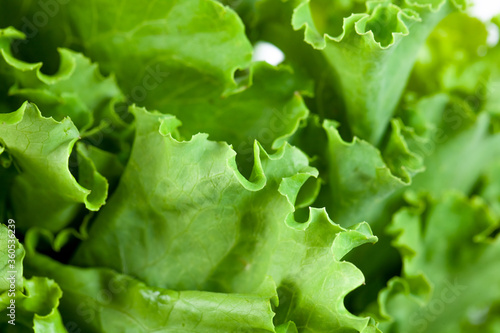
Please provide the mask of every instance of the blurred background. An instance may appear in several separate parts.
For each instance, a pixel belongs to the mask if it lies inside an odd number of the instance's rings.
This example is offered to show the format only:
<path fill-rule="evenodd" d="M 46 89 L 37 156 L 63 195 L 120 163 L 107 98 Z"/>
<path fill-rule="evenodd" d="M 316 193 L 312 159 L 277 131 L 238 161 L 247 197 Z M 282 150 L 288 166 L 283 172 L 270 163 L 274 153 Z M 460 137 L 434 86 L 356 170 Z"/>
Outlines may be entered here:
<path fill-rule="evenodd" d="M 474 0 L 474 6 L 472 9 L 472 13 L 473 15 L 486 21 L 491 19 L 494 16 L 500 13 L 500 1 L 496 0 Z"/>

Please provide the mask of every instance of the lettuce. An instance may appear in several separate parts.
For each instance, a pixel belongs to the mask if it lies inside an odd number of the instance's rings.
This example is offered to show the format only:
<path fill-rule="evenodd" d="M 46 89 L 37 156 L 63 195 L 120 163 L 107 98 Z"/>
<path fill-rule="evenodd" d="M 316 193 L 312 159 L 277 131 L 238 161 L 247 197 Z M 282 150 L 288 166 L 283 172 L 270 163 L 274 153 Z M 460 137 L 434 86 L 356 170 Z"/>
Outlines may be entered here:
<path fill-rule="evenodd" d="M 311 332 L 500 332 L 500 249 L 498 232 L 500 225 L 500 45 L 488 45 L 488 25 L 466 14 L 470 4 L 464 0 L 281 0 L 213 0 L 157 1 L 142 5 L 133 1 L 0 0 L 0 220 L 0 330 L 7 332 Z M 277 66 L 251 61 L 254 43 L 268 40 L 284 52 L 285 62 Z M 487 24 L 500 25 L 500 16 Z"/>
<path fill-rule="evenodd" d="M 80 157 L 79 170 L 81 176 L 85 172 L 80 185 L 69 170 L 68 161 L 71 150 L 78 138 L 79 132 L 68 117 L 58 123 L 54 119 L 42 117 L 36 106 L 26 102 L 17 111 L 0 115 L 0 122 L 2 122 L 2 141 L 6 147 L 15 167 L 20 171 L 13 180 L 9 194 L 12 199 L 12 209 L 18 220 L 18 228 L 24 230 L 32 226 L 44 227 L 50 230 L 58 230 L 70 223 L 82 206 L 95 212 L 103 205 L 106 198 L 108 185 L 106 179 L 96 171 L 92 162 Z"/>
<path fill-rule="evenodd" d="M 46 277 L 33 277 L 29 280 L 23 276 L 23 260 L 25 256 L 25 248 L 20 244 L 15 236 L 15 228 L 11 228 L 13 224 L 11 219 L 8 228 L 5 224 L 0 226 L 0 238 L 4 247 L 0 253 L 2 260 L 2 266 L 0 270 L 2 277 L 0 284 L 0 305 L 3 317 L 0 326 L 4 332 L 14 332 L 19 325 L 23 325 L 31 328 L 35 333 L 49 332 L 54 333 L 67 332 L 63 324 L 62 318 L 58 310 L 59 302 L 62 295 L 61 289 L 53 280 Z M 15 264 L 7 260 L 14 258 Z"/>
<path fill-rule="evenodd" d="M 498 223 L 481 198 L 475 197 L 468 199 L 457 193 L 450 192 L 437 201 L 421 198 L 410 198 L 411 206 L 400 210 L 394 217 L 388 231 L 395 236 L 394 244 L 401 252 L 403 259 L 403 277 L 397 277 L 390 281 L 386 290 L 381 292 L 381 309 L 386 316 L 393 317 L 390 325 L 397 325 L 402 330 L 432 331 L 451 332 L 461 331 L 460 325 L 469 324 L 475 320 L 473 312 L 483 308 L 488 309 L 498 298 L 499 289 L 495 283 L 488 288 L 482 288 L 479 281 L 486 283 L 498 276 L 498 266 L 490 264 L 497 261 L 500 248 L 498 238 L 491 235 Z M 481 320 L 486 321 L 495 317 L 487 312 Z M 439 242 L 444 237 L 448 242 Z M 450 317 L 462 320 L 449 320 Z M 395 292 L 402 289 L 403 293 Z"/>

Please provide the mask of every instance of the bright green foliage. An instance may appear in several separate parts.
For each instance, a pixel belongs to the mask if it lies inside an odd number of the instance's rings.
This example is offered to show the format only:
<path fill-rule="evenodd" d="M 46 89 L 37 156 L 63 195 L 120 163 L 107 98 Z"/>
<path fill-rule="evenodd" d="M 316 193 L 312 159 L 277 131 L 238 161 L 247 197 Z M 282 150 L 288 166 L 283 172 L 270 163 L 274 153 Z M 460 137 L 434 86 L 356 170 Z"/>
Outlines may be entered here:
<path fill-rule="evenodd" d="M 500 45 L 491 45 L 490 25 L 500 26 L 500 15 L 488 24 L 468 15 L 468 0 L 164 0 L 145 3 L 129 0 L 0 0 L 0 220 L 0 324 L 1 332 L 242 332 L 317 333 L 500 332 L 500 242 Z M 283 51 L 284 63 L 277 66 L 253 60 L 255 43 L 269 41 Z M 15 299 L 15 327 L 7 315 Z"/>
<path fill-rule="evenodd" d="M 131 111 L 136 116 L 137 132 L 128 166 L 114 195 L 99 216 L 89 234 L 76 253 L 73 262 L 85 266 L 106 266 L 139 278 L 151 286 L 184 290 L 192 289 L 242 293 L 255 292 L 267 277 L 271 275 L 285 301 L 295 294 L 295 299 L 278 307 L 278 323 L 293 320 L 298 327 L 303 327 L 308 316 L 310 330 L 319 332 L 328 331 L 327 326 L 315 318 L 337 318 L 340 327 L 363 327 L 367 321 L 354 318 L 343 308 L 342 299 L 345 293 L 361 284 L 364 278 L 354 266 L 338 261 L 355 246 L 375 240 L 367 225 L 358 225 L 348 232 L 331 222 L 324 211 L 313 210 L 309 221 L 304 224 L 295 222 L 293 216 L 295 202 L 301 185 L 317 171 L 309 167 L 306 155 L 286 144 L 273 155 L 268 155 L 259 144 L 255 145 L 255 166 L 249 182 L 236 169 L 233 150 L 225 144 L 208 141 L 204 135 L 196 135 L 188 142 L 179 142 L 174 138 L 178 121 L 170 116 L 149 113 L 143 109 L 136 108 Z M 314 303 L 318 310 L 308 310 Z M 151 149 L 143 149 L 147 145 L 151 145 Z"/>
<path fill-rule="evenodd" d="M 15 29 L 10 28 L 0 31 L 0 50 L 2 57 L 1 71 L 6 80 L 14 82 L 9 91 L 10 95 L 18 96 L 22 99 L 29 98 L 46 112 L 44 116 L 52 116 L 57 120 L 61 120 L 68 115 L 79 129 L 87 129 L 103 115 L 104 109 L 111 100 L 122 98 L 121 93 L 113 78 L 106 78 L 102 77 L 97 67 L 81 54 L 65 49 L 59 49 L 61 63 L 57 73 L 53 75 L 47 75 L 41 72 L 42 63 L 27 63 L 15 58 L 12 54 L 10 49 L 15 38 L 27 38 Z"/>
<path fill-rule="evenodd" d="M 65 293 L 61 301 L 61 311 L 69 323 L 67 327 L 79 328 L 87 332 L 174 332 L 185 331 L 216 332 L 220 331 L 273 332 L 271 300 L 276 298 L 274 285 L 269 281 L 256 293 L 251 295 L 239 294 L 227 294 L 198 291 L 178 291 L 149 287 L 137 280 L 125 275 L 121 275 L 109 269 L 86 269 L 65 265 L 37 253 L 30 261 L 29 265 L 36 274 L 46 275 L 56 280 Z"/>
<path fill-rule="evenodd" d="M 419 49 L 437 22 L 450 12 L 464 6 L 464 1 L 455 2 L 450 0 L 434 1 L 428 6 L 420 1 L 407 1 L 401 8 L 390 1 L 366 1 L 366 12 L 358 12 L 360 3 L 351 1 L 348 6 L 326 1 L 303 0 L 295 9 L 292 24 L 295 29 L 305 28 L 305 40 L 317 49 L 322 49 L 329 64 L 334 70 L 342 91 L 342 97 L 345 104 L 348 121 L 354 134 L 375 143 L 380 141 L 402 93 Z"/>
<path fill-rule="evenodd" d="M 483 309 L 488 310 L 500 297 L 500 289 L 498 284 L 493 283 L 499 274 L 500 243 L 498 237 L 490 238 L 489 234 L 498 227 L 498 223 L 481 199 L 475 198 L 469 200 L 458 194 L 447 194 L 439 201 L 411 198 L 413 207 L 404 208 L 398 212 L 388 230 L 395 236 L 394 244 L 400 251 L 403 257 L 403 278 L 398 277 L 389 282 L 388 288 L 381 293 L 382 313 L 393 318 L 392 325 L 403 331 L 436 332 L 469 332 L 461 329 L 461 325 L 477 325 L 478 319 L 474 313 Z M 495 315 L 485 314 L 481 321 L 493 319 Z M 461 318 L 461 320 L 450 320 L 450 318 Z"/>
<path fill-rule="evenodd" d="M 0 257 L 2 261 L 0 287 L 0 313 L 3 317 L 0 323 L 0 329 L 4 332 L 13 332 L 60 333 L 67 332 L 63 325 L 62 319 L 58 309 L 59 303 L 62 293 L 58 285 L 52 280 L 45 277 L 34 277 L 30 279 L 23 278 L 23 261 L 25 254 L 24 248 L 18 241 L 13 232 L 14 228 L 7 228 L 4 224 L 0 228 L 0 236 L 1 244 L 5 246 L 0 252 Z M 7 251 L 7 244 L 12 245 L 15 250 L 15 256 L 10 256 L 11 252 Z M 14 317 L 9 317 L 8 314 L 15 314 L 15 326 L 6 322 L 14 319 Z M 12 307 L 16 308 L 14 312 L 10 311 Z M 15 261 L 15 263 L 8 262 L 9 259 Z M 13 281 L 15 287 L 10 286 Z M 15 279 L 11 280 L 14 274 Z M 14 225 L 10 222 L 9 226 Z"/>
<path fill-rule="evenodd" d="M 12 208 L 16 216 L 19 229 L 26 229 L 31 226 L 38 226 L 47 228 L 51 230 L 58 230 L 68 224 L 84 204 L 87 209 L 96 211 L 104 204 L 107 193 L 107 180 L 95 171 L 93 164 L 86 159 L 79 163 L 80 173 L 86 173 L 84 184 L 79 184 L 69 170 L 68 161 L 73 145 L 78 139 L 79 132 L 69 118 L 65 118 L 61 123 L 49 118 L 43 118 L 36 106 L 26 102 L 16 112 L 5 114 L 0 114 L 0 128 L 3 143 L 7 148 L 7 152 L 13 160 L 14 165 L 18 172 L 13 181 L 9 195 L 12 201 Z"/>

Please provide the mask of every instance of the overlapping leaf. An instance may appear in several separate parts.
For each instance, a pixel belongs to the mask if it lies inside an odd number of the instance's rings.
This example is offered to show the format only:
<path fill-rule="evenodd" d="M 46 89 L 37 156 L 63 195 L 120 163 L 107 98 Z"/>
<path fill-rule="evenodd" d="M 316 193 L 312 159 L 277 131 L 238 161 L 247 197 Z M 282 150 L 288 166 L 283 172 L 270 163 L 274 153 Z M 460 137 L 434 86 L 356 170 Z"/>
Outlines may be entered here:
<path fill-rule="evenodd" d="M 3 247 L 0 251 L 0 259 L 2 263 L 2 267 L 0 267 L 0 312 L 1 316 L 0 323 L 0 329 L 4 332 L 19 332 L 30 331 L 36 333 L 63 333 L 67 332 L 64 326 L 58 309 L 59 303 L 62 293 L 58 285 L 52 280 L 46 278 L 36 277 L 29 279 L 23 278 L 23 262 L 25 254 L 24 248 L 19 243 L 12 230 L 15 230 L 15 222 L 9 224 L 12 228 L 8 228 L 4 225 L 0 225 L 0 239 Z M 9 250 L 12 243 L 14 252 L 7 251 Z M 13 289 L 10 284 L 15 285 Z"/>
<path fill-rule="evenodd" d="M 497 94 L 498 88 L 495 83 L 498 77 L 497 48 L 489 48 L 486 44 L 487 33 L 485 25 L 476 19 L 463 14 L 452 14 L 440 23 L 430 37 L 420 55 L 412 76 L 412 81 L 406 99 L 410 100 L 401 115 L 406 124 L 413 127 L 418 134 L 428 141 L 416 148 L 425 158 L 426 171 L 414 178 L 413 189 L 428 190 L 437 197 L 447 189 L 455 189 L 467 194 L 472 191 L 481 174 L 499 153 L 500 141 L 497 128 L 498 124 L 494 99 Z"/>
<path fill-rule="evenodd" d="M 36 27 L 36 34 L 29 34 L 34 43 L 41 39 L 46 39 L 49 44 L 47 49 L 63 46 L 81 49 L 91 58 L 99 62 L 104 71 L 115 73 L 120 84 L 133 102 L 139 102 L 153 89 L 164 80 L 168 86 L 162 91 L 176 97 L 213 96 L 214 89 L 220 92 L 236 88 L 233 76 L 235 70 L 248 68 L 251 58 L 251 47 L 244 35 L 243 26 L 234 12 L 211 0 L 191 0 L 179 2 L 155 2 L 150 4 L 144 12 L 143 6 L 133 1 L 127 0 L 114 3 L 99 0 L 93 2 L 90 7 L 86 1 L 72 1 L 57 3 L 52 9 L 52 15 L 46 24 Z M 2 12 L 1 21 L 27 31 L 36 23 L 30 20 L 38 12 L 43 12 L 47 16 L 49 10 L 38 2 L 28 0 L 17 4 L 1 3 L 6 10 Z M 54 32 L 54 27 L 65 27 L 64 34 Z M 25 43 L 18 42 L 15 47 L 20 50 Z M 20 16 L 27 19 L 19 21 Z M 10 8 L 10 15 L 5 14 Z"/>
<path fill-rule="evenodd" d="M 473 311 L 484 307 L 488 308 L 499 300 L 500 290 L 497 284 L 489 281 L 495 281 L 498 275 L 499 241 L 498 237 L 489 238 L 489 234 L 498 226 L 484 202 L 478 198 L 468 199 L 456 194 L 448 194 L 438 201 L 412 199 L 415 207 L 405 208 L 396 214 L 389 231 L 396 236 L 395 245 L 401 252 L 404 264 L 403 277 L 392 280 L 387 288 L 381 295 L 382 313 L 390 318 L 390 322 L 383 325 L 385 330 L 396 329 L 400 331 L 431 332 L 465 332 L 460 326 L 474 324 Z"/>
<path fill-rule="evenodd" d="M 307 157 L 297 149 L 286 144 L 273 155 L 268 155 L 259 144 L 255 144 L 255 166 L 249 182 L 236 169 L 234 151 L 225 144 L 208 141 L 205 135 L 197 135 L 187 142 L 180 142 L 174 139 L 178 122 L 174 117 L 148 113 L 141 109 L 133 109 L 137 123 L 137 131 L 132 154 L 117 191 L 103 209 L 91 228 L 88 239 L 82 243 L 72 262 L 87 266 L 106 266 L 139 278 L 151 286 L 176 289 L 193 289 L 243 293 L 255 292 L 269 274 L 276 283 L 283 303 L 278 308 L 278 324 L 294 321 L 301 330 L 324 333 L 332 328 L 349 327 L 360 330 L 367 326 L 368 320 L 352 316 L 342 305 L 344 296 L 363 282 L 362 274 L 351 264 L 340 262 L 341 258 L 355 246 L 375 240 L 366 224 L 357 225 L 351 230 L 345 230 L 331 222 L 324 211 L 312 210 L 309 222 L 302 224 L 293 221 L 294 204 L 301 187 L 309 177 L 316 175 L 316 171 L 308 166 Z"/>
<path fill-rule="evenodd" d="M 19 320 L 28 332 L 65 332 L 57 307 L 61 298 L 64 323 L 69 331 L 174 331 L 379 332 L 373 319 L 352 315 L 346 308 L 375 315 L 387 332 L 496 332 L 499 312 L 498 253 L 499 180 L 500 128 L 498 47 L 486 46 L 486 25 L 463 14 L 449 14 L 467 7 L 466 0 L 342 1 L 312 0 L 283 1 L 263 0 L 221 1 L 226 7 L 213 0 L 162 1 L 144 5 L 131 1 L 0 1 L 0 27 L 17 26 L 0 31 L 0 218 L 13 217 L 31 252 L 25 274 L 46 276 L 18 279 Z M 263 63 L 251 63 L 250 41 L 270 40 L 285 52 L 285 64 L 277 68 Z M 44 247 L 43 252 L 88 268 L 67 265 L 35 252 L 32 235 L 49 237 L 54 252 Z M 380 234 L 400 206 L 389 230 L 394 246 L 383 236 L 381 244 L 350 252 L 353 248 L 376 240 L 365 220 Z M 130 126 L 117 116 L 129 113 L 115 101 L 124 100 L 162 113 L 132 107 L 136 121 Z M 370 303 L 389 278 L 395 276 L 403 257 L 403 274 L 392 279 L 379 298 L 380 309 Z M 368 276 L 368 285 L 346 301 L 346 296 L 365 281 L 360 269 Z M 29 103 L 12 113 L 25 98 L 41 107 L 42 115 Z M 108 204 L 103 206 L 109 184 L 114 192 Z M 326 209 L 309 208 L 307 221 L 302 223 L 309 203 Z M 241 174 L 253 166 L 249 180 Z"/>
<path fill-rule="evenodd" d="M 61 302 L 61 311 L 66 320 L 68 329 L 79 329 L 88 332 L 178 332 L 182 331 L 201 332 L 239 331 L 250 332 L 274 332 L 272 319 L 274 315 L 271 308 L 271 299 L 275 299 L 275 289 L 271 282 L 264 286 L 260 293 L 251 295 L 214 293 L 199 291 L 177 291 L 151 287 L 128 276 L 119 274 L 109 269 L 86 269 L 65 265 L 39 254 L 35 254 L 28 263 L 31 272 L 49 276 L 59 284 L 64 292 Z"/>
<path fill-rule="evenodd" d="M 11 51 L 11 45 L 27 37 L 11 27 L 0 31 L 0 48 L 1 58 L 0 72 L 6 81 L 12 83 L 8 94 L 18 96 L 23 99 L 28 99 L 44 110 L 46 116 L 53 116 L 58 122 L 69 115 L 77 128 L 85 130 L 99 121 L 104 115 L 105 109 L 110 107 L 110 102 L 124 98 L 123 97 L 113 77 L 104 78 L 100 74 L 96 64 L 93 64 L 81 54 L 67 49 L 59 49 L 61 61 L 57 74 L 47 75 L 41 72 L 42 63 L 26 63 L 14 57 Z"/>
<path fill-rule="evenodd" d="M 336 10 L 339 5 L 307 0 L 300 2 L 293 13 L 293 25 L 296 30 L 304 28 L 305 40 L 316 48 L 322 49 L 329 63 L 334 69 L 346 110 L 346 116 L 353 134 L 374 143 L 379 143 L 393 114 L 402 94 L 419 49 L 436 24 L 451 11 L 466 6 L 464 1 L 458 2 L 442 0 L 431 3 L 417 1 L 407 2 L 401 8 L 389 1 L 366 1 L 366 12 L 348 16 L 344 20 L 343 13 L 354 13 L 359 9 L 359 3 L 350 2 L 343 10 Z"/>
<path fill-rule="evenodd" d="M 238 17 L 230 10 L 211 0 L 195 0 L 176 3 L 155 3 L 142 15 L 134 15 L 136 4 L 132 1 L 121 1 L 119 14 L 109 10 L 109 4 L 104 1 L 94 1 L 92 8 L 83 3 L 73 1 L 57 7 L 58 13 L 46 25 L 40 28 L 33 42 L 51 32 L 55 26 L 69 26 L 66 39 L 51 38 L 56 45 L 77 48 L 98 62 L 105 72 L 114 72 L 129 102 L 177 116 L 184 123 L 183 130 L 188 136 L 201 131 L 233 144 L 239 153 L 250 153 L 253 140 L 258 139 L 264 147 L 271 148 L 274 142 L 280 142 L 292 134 L 307 112 L 299 93 L 310 91 L 310 83 L 295 75 L 287 68 L 276 69 L 262 64 L 255 64 L 250 68 L 251 48 Z M 37 6 L 26 0 L 25 11 L 21 11 L 24 16 L 30 17 Z M 235 81 L 234 74 L 237 69 L 249 70 L 249 74 L 239 75 Z M 210 51 L 205 47 L 203 52 L 193 51 L 210 44 Z M 242 92 L 232 96 L 225 95 L 236 92 Z M 92 22 L 85 21 L 92 15 Z M 22 48 L 22 42 L 15 45 Z"/>
<path fill-rule="evenodd" d="M 309 112 L 302 99 L 301 94 L 310 94 L 312 82 L 306 80 L 302 81 L 289 67 L 276 68 L 266 63 L 256 63 L 252 65 L 250 75 L 251 79 L 250 86 L 245 90 L 227 97 L 210 99 L 191 98 L 179 101 L 170 101 L 159 98 L 145 104 L 151 108 L 159 109 L 179 118 L 183 124 L 181 130 L 187 138 L 193 133 L 203 132 L 208 133 L 213 140 L 222 140 L 234 145 L 237 152 L 248 156 L 252 154 L 254 140 L 258 140 L 265 149 L 278 149 L 287 138 L 295 132 L 300 122 L 306 118 Z"/>
<path fill-rule="evenodd" d="M 59 230 L 70 223 L 83 207 L 95 211 L 103 205 L 107 196 L 108 183 L 106 179 L 96 171 L 92 161 L 80 155 L 79 172 L 82 177 L 80 184 L 69 170 L 69 159 L 72 148 L 79 137 L 79 133 L 69 118 L 64 118 L 60 123 L 51 118 L 44 118 L 36 106 L 27 102 L 14 112 L 0 115 L 0 139 L 5 150 L 2 155 L 8 153 L 12 159 L 12 167 L 17 170 L 9 189 L 9 197 L 19 230 L 25 230 L 31 226 L 45 227 L 51 230 Z"/>

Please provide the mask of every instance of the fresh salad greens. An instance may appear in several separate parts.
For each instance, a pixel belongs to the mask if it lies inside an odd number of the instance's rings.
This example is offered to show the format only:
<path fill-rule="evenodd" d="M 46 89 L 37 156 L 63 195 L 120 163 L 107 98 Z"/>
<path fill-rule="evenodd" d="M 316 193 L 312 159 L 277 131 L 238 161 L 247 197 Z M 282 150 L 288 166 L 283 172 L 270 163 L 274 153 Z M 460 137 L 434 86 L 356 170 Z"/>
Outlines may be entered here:
<path fill-rule="evenodd" d="M 500 46 L 492 38 L 500 26 L 500 16 L 486 23 L 467 14 L 471 4 L 466 0 L 162 0 L 153 2 L 94 0 L 0 0 L 0 331 L 47 333 L 149 332 L 408 333 L 500 332 L 500 63 Z M 284 53 L 284 62 L 276 66 L 252 60 L 255 44 L 270 42 Z"/>

